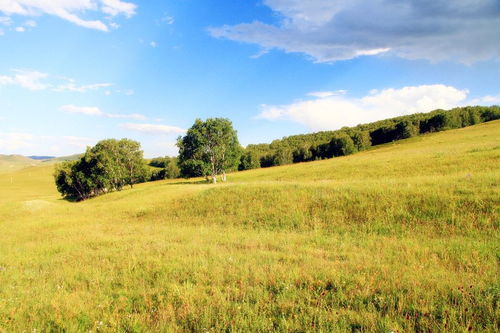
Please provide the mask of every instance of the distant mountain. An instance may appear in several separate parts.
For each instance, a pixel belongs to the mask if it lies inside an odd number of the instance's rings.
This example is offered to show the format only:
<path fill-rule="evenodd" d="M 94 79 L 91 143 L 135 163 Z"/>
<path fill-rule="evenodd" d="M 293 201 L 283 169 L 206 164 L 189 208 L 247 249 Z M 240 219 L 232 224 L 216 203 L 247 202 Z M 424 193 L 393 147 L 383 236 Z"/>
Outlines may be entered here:
<path fill-rule="evenodd" d="M 55 156 L 27 156 L 28 158 L 36 160 L 48 160 L 56 158 Z"/>
<path fill-rule="evenodd" d="M 81 155 L 83 154 L 73 154 L 73 155 L 58 157 L 52 158 L 47 160 L 43 160 L 42 163 L 57 163 L 67 161 L 73 161 L 78 159 L 83 156 Z"/>

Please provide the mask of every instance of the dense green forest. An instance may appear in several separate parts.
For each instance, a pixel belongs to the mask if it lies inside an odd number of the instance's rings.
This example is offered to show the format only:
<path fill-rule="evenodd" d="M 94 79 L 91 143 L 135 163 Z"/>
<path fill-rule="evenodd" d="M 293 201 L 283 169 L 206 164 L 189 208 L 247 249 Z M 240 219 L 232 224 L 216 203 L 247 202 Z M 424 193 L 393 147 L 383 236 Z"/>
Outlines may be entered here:
<path fill-rule="evenodd" d="M 247 146 L 242 156 L 238 169 L 243 170 L 283 165 L 294 163 L 325 159 L 340 156 L 348 155 L 365 150 L 370 147 L 416 136 L 422 134 L 441 131 L 469 126 L 493 120 L 500 118 L 500 106 L 494 106 L 486 107 L 482 106 L 469 106 L 455 108 L 447 111 L 439 109 L 428 113 L 420 113 L 388 119 L 366 124 L 362 124 L 354 127 L 347 127 L 334 131 L 325 131 L 309 134 L 297 135 L 286 137 L 280 140 L 275 140 L 269 144 L 252 144 Z"/>

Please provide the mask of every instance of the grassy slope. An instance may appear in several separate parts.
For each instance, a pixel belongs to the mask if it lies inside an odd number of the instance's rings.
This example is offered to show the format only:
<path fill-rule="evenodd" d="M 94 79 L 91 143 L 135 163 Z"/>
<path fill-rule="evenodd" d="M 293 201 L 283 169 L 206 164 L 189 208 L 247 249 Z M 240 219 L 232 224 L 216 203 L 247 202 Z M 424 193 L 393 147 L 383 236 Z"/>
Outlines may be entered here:
<path fill-rule="evenodd" d="M 40 166 L 0 175 L 0 331 L 16 331 L 37 329 L 98 330 L 110 331 L 231 329 L 236 330 L 359 330 L 373 331 L 452 330 L 496 331 L 499 325 L 498 240 L 498 199 L 500 120 L 472 127 L 410 139 L 347 157 L 275 168 L 249 171 L 230 175 L 228 184 L 214 186 L 195 182 L 166 181 L 142 184 L 133 189 L 110 194 L 81 203 L 71 203 L 60 199 L 51 179 L 52 166 Z"/>
<path fill-rule="evenodd" d="M 34 160 L 24 156 L 18 155 L 0 155 L 0 172 L 10 172 L 31 166 L 38 165 L 41 161 Z"/>

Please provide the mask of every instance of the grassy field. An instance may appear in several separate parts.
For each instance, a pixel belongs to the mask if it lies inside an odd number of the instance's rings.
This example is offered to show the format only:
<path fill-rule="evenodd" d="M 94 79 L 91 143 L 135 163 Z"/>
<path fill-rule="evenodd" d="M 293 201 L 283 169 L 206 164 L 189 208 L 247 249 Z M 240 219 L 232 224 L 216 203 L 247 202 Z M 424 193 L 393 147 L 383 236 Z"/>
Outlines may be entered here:
<path fill-rule="evenodd" d="M 348 157 L 231 174 L 226 184 L 208 185 L 199 180 L 153 182 L 79 203 L 68 202 L 60 198 L 53 183 L 53 166 L 39 166 L 0 174 L 0 332 L 87 331 L 97 332 L 184 331 L 344 331 L 496 332 L 500 329 L 499 234 L 500 120 L 467 128 L 428 135 L 385 145 Z"/>

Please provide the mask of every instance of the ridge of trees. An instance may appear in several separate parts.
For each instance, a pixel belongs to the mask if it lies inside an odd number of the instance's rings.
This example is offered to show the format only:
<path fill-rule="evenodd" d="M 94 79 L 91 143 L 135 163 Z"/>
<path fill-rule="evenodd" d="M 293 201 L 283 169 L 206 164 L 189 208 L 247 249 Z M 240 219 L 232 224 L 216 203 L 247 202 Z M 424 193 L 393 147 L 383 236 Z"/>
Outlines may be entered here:
<path fill-rule="evenodd" d="M 297 135 L 286 137 L 280 140 L 275 140 L 269 144 L 251 144 L 245 148 L 240 160 L 238 170 L 244 170 L 269 167 L 316 160 L 348 155 L 365 150 L 370 147 L 416 136 L 423 134 L 465 127 L 484 122 L 500 119 L 500 106 L 485 107 L 481 106 L 468 106 L 466 107 L 458 107 L 447 111 L 440 109 L 427 113 L 419 113 L 397 117 L 351 127 L 346 127 L 333 131 L 325 131 L 308 134 Z"/>

